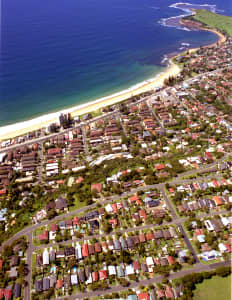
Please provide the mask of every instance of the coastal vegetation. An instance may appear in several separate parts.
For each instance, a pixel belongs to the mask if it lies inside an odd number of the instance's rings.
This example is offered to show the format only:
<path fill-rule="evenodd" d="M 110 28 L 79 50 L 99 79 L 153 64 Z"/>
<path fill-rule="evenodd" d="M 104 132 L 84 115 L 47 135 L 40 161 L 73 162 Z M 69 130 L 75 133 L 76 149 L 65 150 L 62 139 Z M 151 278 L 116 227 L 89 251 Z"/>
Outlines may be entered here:
<path fill-rule="evenodd" d="M 232 36 L 232 17 L 214 13 L 210 11 L 206 10 L 204 10 L 198 9 L 200 10 L 195 10 L 195 15 L 184 18 L 184 19 L 188 20 L 193 20 L 199 22 L 204 25 L 202 26 L 211 29 L 215 29 L 226 35 L 231 36 Z"/>

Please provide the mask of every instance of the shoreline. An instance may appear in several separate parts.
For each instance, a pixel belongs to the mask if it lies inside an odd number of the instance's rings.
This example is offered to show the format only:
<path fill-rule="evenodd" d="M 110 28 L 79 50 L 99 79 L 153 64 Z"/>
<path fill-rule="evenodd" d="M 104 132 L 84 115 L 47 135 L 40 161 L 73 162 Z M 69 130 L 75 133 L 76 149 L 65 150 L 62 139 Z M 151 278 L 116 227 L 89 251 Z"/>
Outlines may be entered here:
<path fill-rule="evenodd" d="M 97 110 L 103 107 L 116 104 L 129 98 L 154 89 L 163 85 L 165 79 L 171 76 L 177 76 L 181 71 L 180 67 L 171 60 L 177 56 L 176 54 L 175 56 L 169 59 L 167 67 L 163 72 L 159 73 L 154 77 L 139 83 L 127 89 L 117 93 L 89 102 L 58 111 L 37 117 L 30 120 L 19 122 L 13 124 L 0 127 L 0 141 L 7 140 L 27 133 L 33 131 L 38 130 L 45 127 L 54 122 L 57 122 L 58 118 L 61 113 L 70 113 L 72 117 L 74 117 L 89 113 Z M 221 33 L 214 29 L 210 29 L 202 27 L 201 26 L 200 30 L 210 31 L 217 35 L 219 39 L 214 43 L 203 47 L 211 47 L 222 43 L 226 41 L 226 37 Z M 190 53 L 197 51 L 200 48 L 193 48 L 186 50 Z M 183 25 L 182 18 L 179 22 Z"/>
<path fill-rule="evenodd" d="M 180 71 L 180 67 L 172 62 L 170 58 L 167 68 L 164 71 L 159 73 L 153 78 L 148 79 L 120 92 L 89 102 L 75 106 L 52 113 L 34 118 L 33 119 L 15 123 L 13 124 L 0 127 L 0 141 L 10 139 L 27 133 L 36 130 L 43 128 L 54 122 L 57 122 L 58 118 L 61 113 L 70 113 L 72 117 L 74 117 L 88 113 L 92 112 L 106 106 L 113 105 L 117 103 L 125 100 L 129 98 L 162 86 L 165 79 L 170 76 L 174 76 L 178 75 Z"/>

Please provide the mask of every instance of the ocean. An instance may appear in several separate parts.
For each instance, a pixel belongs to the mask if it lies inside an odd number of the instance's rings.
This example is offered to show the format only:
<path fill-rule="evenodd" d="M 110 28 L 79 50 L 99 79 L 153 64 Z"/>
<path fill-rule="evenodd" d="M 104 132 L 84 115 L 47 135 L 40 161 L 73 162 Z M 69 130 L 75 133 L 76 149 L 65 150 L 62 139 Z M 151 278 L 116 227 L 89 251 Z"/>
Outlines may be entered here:
<path fill-rule="evenodd" d="M 179 50 L 183 43 L 189 43 L 191 48 L 209 44 L 216 41 L 217 37 L 212 32 L 198 31 L 188 31 L 178 28 L 169 21 L 169 26 L 165 26 L 165 19 L 184 14 L 182 10 L 172 7 L 175 1 L 167 0 L 60 0 L 52 1 L 30 0 L 2 0 L 1 12 L 0 89 L 0 126 L 11 124 L 29 119 L 76 105 L 86 103 L 122 90 L 154 76 L 165 68 L 161 63 L 163 56 Z M 232 0 L 210 0 L 206 2 L 219 12 L 232 16 Z M 205 4 L 204 0 L 189 1 L 195 4 Z"/>

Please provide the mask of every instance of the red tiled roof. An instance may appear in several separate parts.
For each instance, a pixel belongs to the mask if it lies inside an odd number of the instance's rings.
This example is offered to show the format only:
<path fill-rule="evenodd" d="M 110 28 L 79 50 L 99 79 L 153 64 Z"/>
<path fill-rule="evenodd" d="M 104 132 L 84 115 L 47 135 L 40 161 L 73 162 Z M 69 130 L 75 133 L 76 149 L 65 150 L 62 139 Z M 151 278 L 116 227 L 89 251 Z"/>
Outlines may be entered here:
<path fill-rule="evenodd" d="M 156 165 L 155 168 L 157 170 L 161 170 L 165 168 L 165 165 L 163 164 L 158 164 L 160 165 Z"/>
<path fill-rule="evenodd" d="M 89 256 L 88 255 L 88 245 L 86 244 L 85 243 L 82 247 L 82 255 L 85 257 Z"/>
<path fill-rule="evenodd" d="M 94 190 L 96 190 L 99 194 L 102 190 L 102 184 L 100 183 L 95 183 L 97 184 L 92 184 L 91 187 L 92 192 Z"/>
<path fill-rule="evenodd" d="M 40 241 L 47 240 L 48 240 L 49 236 L 49 232 L 48 231 L 44 231 L 43 233 L 39 235 L 39 239 Z"/>
<path fill-rule="evenodd" d="M 58 228 L 57 224 L 51 224 L 51 231 L 55 232 L 55 230 L 56 232 Z"/>
<path fill-rule="evenodd" d="M 118 209 L 117 210 L 117 205 L 115 203 L 111 205 L 113 209 L 114 213 L 117 213 Z"/>
<path fill-rule="evenodd" d="M 78 217 L 74 217 L 72 221 L 72 222 L 74 226 L 79 224 L 79 220 Z"/>
<path fill-rule="evenodd" d="M 138 299 L 141 300 L 150 300 L 150 297 L 148 293 L 139 293 L 138 295 Z"/>
<path fill-rule="evenodd" d="M 11 299 L 12 294 L 12 290 L 10 289 L 5 289 L 4 293 L 5 297 L 5 299 Z"/>
<path fill-rule="evenodd" d="M 0 299 L 3 299 L 4 293 L 4 289 L 2 288 L 0 288 Z"/>
<path fill-rule="evenodd" d="M 58 278 L 56 286 L 58 289 L 63 287 L 63 280 L 59 279 Z"/>
<path fill-rule="evenodd" d="M 174 260 L 173 256 L 168 256 L 168 260 L 169 264 L 174 264 L 175 261 Z"/>
<path fill-rule="evenodd" d="M 94 271 L 96 272 L 92 272 L 92 276 L 93 282 L 97 281 L 98 279 L 98 272 Z"/>
<path fill-rule="evenodd" d="M 100 270 L 99 272 L 99 276 L 100 280 L 107 279 L 107 271 L 105 270 Z"/>

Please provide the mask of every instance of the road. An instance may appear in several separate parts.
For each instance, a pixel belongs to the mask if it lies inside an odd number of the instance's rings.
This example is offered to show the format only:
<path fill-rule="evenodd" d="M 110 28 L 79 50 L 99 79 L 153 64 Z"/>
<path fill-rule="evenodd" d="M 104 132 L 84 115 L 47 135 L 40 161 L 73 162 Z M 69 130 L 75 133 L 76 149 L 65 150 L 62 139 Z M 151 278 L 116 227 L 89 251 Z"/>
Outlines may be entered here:
<path fill-rule="evenodd" d="M 33 233 L 31 232 L 27 234 L 28 241 L 27 258 L 27 270 L 28 272 L 25 279 L 26 283 L 26 285 L 24 289 L 24 298 L 25 300 L 29 300 L 30 299 L 31 289 L 31 283 L 32 265 L 32 243 L 33 243 L 32 239 Z"/>
<path fill-rule="evenodd" d="M 39 156 L 38 171 L 38 180 L 41 184 L 42 180 L 42 170 L 44 161 L 43 148 L 43 144 L 41 141 L 39 144 Z"/>
<path fill-rule="evenodd" d="M 186 233 L 181 223 L 179 224 L 177 224 L 177 226 L 184 239 L 185 242 L 188 248 L 192 254 L 196 263 L 200 263 L 200 261 Z M 163 196 L 167 204 L 172 216 L 174 220 L 178 220 L 179 217 L 178 217 L 174 208 L 171 202 L 166 194 L 164 187 L 163 185 L 160 190 L 161 190 Z"/>
<path fill-rule="evenodd" d="M 70 244 L 82 241 L 87 241 L 93 239 L 97 239 L 109 237 L 118 234 L 124 234 L 129 232 L 140 231 L 149 229 L 153 229 L 160 228 L 160 226 L 171 225 L 177 225 L 177 226 L 184 223 L 185 222 L 190 218 L 188 217 L 184 217 L 168 222 L 164 222 L 160 225 L 154 224 L 152 224 L 137 226 L 125 229 L 115 230 L 108 234 L 102 233 L 104 234 L 97 234 L 88 236 L 81 238 L 76 238 L 65 241 L 59 242 L 58 243 L 42 244 L 38 246 L 32 246 L 33 251 L 36 251 L 42 249 L 59 246 L 60 245 L 70 245 Z M 226 211 L 220 211 L 218 212 L 212 212 L 201 214 L 196 216 L 198 219 L 215 216 L 217 215 L 221 215 L 225 213 L 229 213 Z"/>
<path fill-rule="evenodd" d="M 84 126 L 81 127 L 82 132 L 83 144 L 84 144 L 85 154 L 88 155 L 89 154 L 89 150 L 86 136 L 86 127 Z"/>

